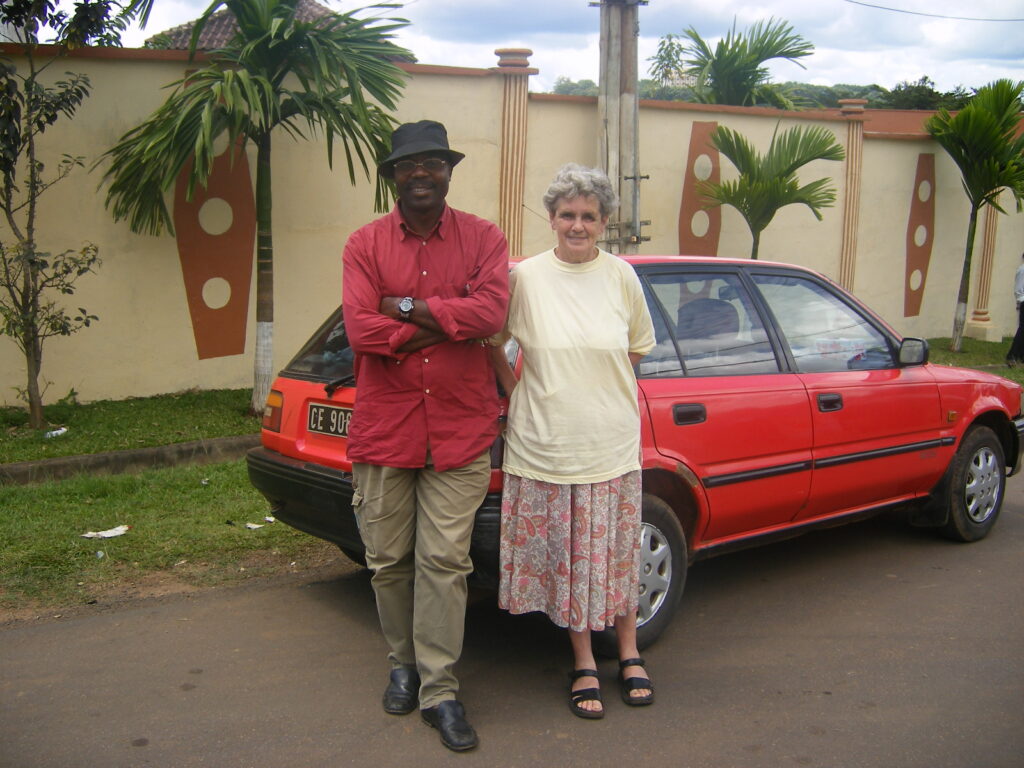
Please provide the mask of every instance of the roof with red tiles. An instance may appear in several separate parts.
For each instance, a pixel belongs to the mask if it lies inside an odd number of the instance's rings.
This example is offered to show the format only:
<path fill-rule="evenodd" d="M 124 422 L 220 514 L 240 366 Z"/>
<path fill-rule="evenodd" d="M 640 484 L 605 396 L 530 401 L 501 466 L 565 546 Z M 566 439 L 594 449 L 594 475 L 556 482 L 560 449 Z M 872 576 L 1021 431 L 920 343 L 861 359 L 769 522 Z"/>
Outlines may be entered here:
<path fill-rule="evenodd" d="M 217 12 L 210 17 L 200 35 L 197 50 L 209 50 L 222 47 L 228 43 L 237 30 L 236 20 L 232 12 L 226 9 Z M 189 48 L 194 22 L 192 21 L 172 28 L 147 39 L 146 44 L 162 48 L 184 50 Z M 296 7 L 296 18 L 300 21 L 309 22 L 336 14 L 333 10 L 312 0 L 298 0 Z"/>

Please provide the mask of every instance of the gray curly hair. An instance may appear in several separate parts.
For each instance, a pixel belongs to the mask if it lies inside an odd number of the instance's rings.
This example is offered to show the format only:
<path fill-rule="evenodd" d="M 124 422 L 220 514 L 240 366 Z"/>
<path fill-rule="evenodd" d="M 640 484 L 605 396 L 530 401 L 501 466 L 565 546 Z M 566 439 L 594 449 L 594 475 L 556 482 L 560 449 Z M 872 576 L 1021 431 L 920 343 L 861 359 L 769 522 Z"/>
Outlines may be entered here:
<path fill-rule="evenodd" d="M 583 196 L 597 198 L 601 216 L 608 217 L 619 205 L 618 198 L 607 175 L 599 169 L 585 167 L 575 163 L 568 163 L 560 168 L 543 198 L 543 203 L 550 215 L 554 215 L 559 199 L 573 199 Z"/>

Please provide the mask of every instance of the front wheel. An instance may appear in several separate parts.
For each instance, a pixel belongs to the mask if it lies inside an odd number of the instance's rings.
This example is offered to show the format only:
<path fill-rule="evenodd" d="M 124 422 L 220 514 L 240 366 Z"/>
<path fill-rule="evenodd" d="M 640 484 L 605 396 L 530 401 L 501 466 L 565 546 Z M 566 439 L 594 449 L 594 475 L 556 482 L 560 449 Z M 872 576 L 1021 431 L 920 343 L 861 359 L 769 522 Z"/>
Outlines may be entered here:
<path fill-rule="evenodd" d="M 944 484 L 945 497 L 939 502 L 947 506 L 948 518 L 942 532 L 948 539 L 964 542 L 972 542 L 985 537 L 995 523 L 1000 511 L 1005 489 L 1005 460 L 1002 446 L 996 434 L 988 427 L 976 426 L 966 434 L 950 465 L 948 482 Z"/>
<path fill-rule="evenodd" d="M 644 494 L 642 498 L 641 555 L 639 582 L 639 605 L 637 621 L 637 645 L 641 650 L 651 645 L 670 623 L 680 601 L 685 583 L 688 558 L 685 535 L 675 514 L 669 505 L 656 496 Z M 595 641 L 598 652 L 607 656 L 614 656 L 618 653 L 614 628 L 595 634 Z"/>

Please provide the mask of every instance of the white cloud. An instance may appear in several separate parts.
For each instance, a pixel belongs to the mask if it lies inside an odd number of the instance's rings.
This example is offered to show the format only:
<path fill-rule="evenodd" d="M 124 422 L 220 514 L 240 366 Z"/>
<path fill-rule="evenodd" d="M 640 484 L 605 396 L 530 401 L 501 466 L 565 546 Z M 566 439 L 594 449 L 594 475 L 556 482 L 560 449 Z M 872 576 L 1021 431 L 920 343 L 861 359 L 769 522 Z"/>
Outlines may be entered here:
<path fill-rule="evenodd" d="M 784 0 L 695 2 L 691 0 L 652 0 L 639 8 L 641 77 L 647 75 L 647 58 L 655 52 L 659 36 L 693 26 L 705 39 L 714 40 L 726 33 L 735 21 L 741 31 L 757 20 L 772 17 L 790 22 L 798 33 L 816 45 L 816 54 L 803 60 L 806 70 L 785 61 L 771 66 L 776 79 L 831 84 L 877 84 L 890 88 L 900 81 L 930 76 L 942 91 L 958 86 L 977 87 L 1000 77 L 1024 80 L 1024 22 L 971 22 L 884 11 L 841 0 Z M 399 38 L 423 63 L 486 68 L 496 64 L 494 48 L 525 47 L 535 51 L 530 63 L 541 71 L 530 80 L 533 91 L 549 90 L 557 77 L 598 80 L 598 37 L 600 10 L 584 0 L 408 0 L 403 8 L 381 13 L 406 17 L 412 24 Z M 988 18 L 1024 18 L 1024 3 L 993 0 L 890 0 L 887 5 L 921 13 Z M 199 16 L 208 4 L 199 0 L 157 0 L 147 31 L 126 34 L 125 45 L 139 45 L 146 37 Z M 366 4 L 360 0 L 319 0 L 333 9 L 351 10 Z"/>

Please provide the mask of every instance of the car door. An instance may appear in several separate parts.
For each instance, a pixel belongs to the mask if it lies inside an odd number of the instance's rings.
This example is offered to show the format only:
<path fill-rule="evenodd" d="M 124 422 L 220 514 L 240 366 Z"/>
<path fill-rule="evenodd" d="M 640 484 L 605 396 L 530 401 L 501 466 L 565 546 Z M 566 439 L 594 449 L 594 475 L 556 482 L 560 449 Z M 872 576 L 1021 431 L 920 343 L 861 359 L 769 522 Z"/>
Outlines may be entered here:
<path fill-rule="evenodd" d="M 897 340 L 863 308 L 831 285 L 812 276 L 779 271 L 751 275 L 783 335 L 795 370 L 809 393 L 814 435 L 814 468 L 809 501 L 798 520 L 874 506 L 912 496 L 920 492 L 927 478 L 935 476 L 942 461 L 939 389 L 925 366 L 899 367 Z"/>
<path fill-rule="evenodd" d="M 811 434 L 810 408 L 805 388 L 797 376 L 783 371 L 769 334 L 738 271 L 665 266 L 640 270 L 655 326 L 656 346 L 638 365 L 638 375 L 658 452 L 684 464 L 700 479 L 708 501 L 709 514 L 696 546 L 785 524 L 802 510 L 810 488 Z"/>

